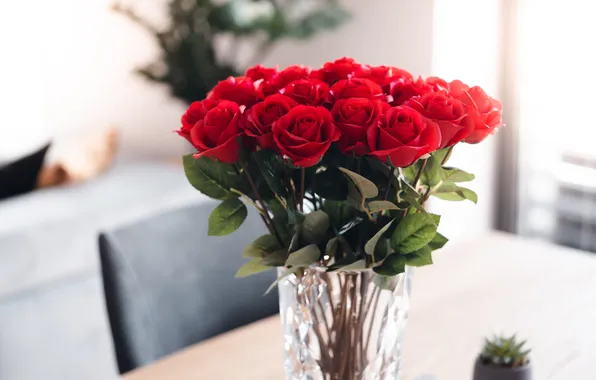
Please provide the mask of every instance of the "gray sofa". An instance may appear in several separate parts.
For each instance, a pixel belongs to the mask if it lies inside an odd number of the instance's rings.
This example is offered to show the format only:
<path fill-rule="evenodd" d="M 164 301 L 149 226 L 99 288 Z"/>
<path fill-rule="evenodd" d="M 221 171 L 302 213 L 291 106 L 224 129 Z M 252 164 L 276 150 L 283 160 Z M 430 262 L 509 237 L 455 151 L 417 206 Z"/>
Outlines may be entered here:
<path fill-rule="evenodd" d="M 96 180 L 77 186 L 44 190 L 0 202 L 0 380 L 109 380 L 118 378 L 103 298 L 99 266 L 97 239 L 99 230 L 107 230 L 140 217 L 183 205 L 205 201 L 204 197 L 193 189 L 186 181 L 181 166 L 156 163 L 120 164 Z"/>

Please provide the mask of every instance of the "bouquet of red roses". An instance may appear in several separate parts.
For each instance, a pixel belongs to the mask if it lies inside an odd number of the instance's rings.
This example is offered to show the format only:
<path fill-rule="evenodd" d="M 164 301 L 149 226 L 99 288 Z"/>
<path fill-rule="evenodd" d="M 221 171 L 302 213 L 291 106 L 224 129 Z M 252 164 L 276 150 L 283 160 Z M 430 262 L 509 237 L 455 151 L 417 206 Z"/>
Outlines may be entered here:
<path fill-rule="evenodd" d="M 209 235 L 223 236 L 235 231 L 247 216 L 246 204 L 254 205 L 270 233 L 256 239 L 242 254 L 251 260 L 239 270 L 238 275 L 244 276 L 274 267 L 286 267 L 289 275 L 314 265 L 329 270 L 372 270 L 379 274 L 393 276 L 403 272 L 406 265 L 420 266 L 432 263 L 432 251 L 443 246 L 448 240 L 436 231 L 441 217 L 425 211 L 424 205 L 430 196 L 453 201 L 478 199 L 473 191 L 458 184 L 475 178 L 472 174 L 446 165 L 454 146 L 461 142 L 476 144 L 501 127 L 501 104 L 487 95 L 480 87 L 470 87 L 459 81 L 447 82 L 437 77 L 415 78 L 405 70 L 388 66 L 371 66 L 360 64 L 349 58 L 342 58 L 315 70 L 301 66 L 291 66 L 281 71 L 261 66 L 250 68 L 243 77 L 231 77 L 216 84 L 206 99 L 192 103 L 182 118 L 182 126 L 177 132 L 196 148 L 198 152 L 184 157 L 185 172 L 191 184 L 207 196 L 223 201 L 209 217 Z"/>

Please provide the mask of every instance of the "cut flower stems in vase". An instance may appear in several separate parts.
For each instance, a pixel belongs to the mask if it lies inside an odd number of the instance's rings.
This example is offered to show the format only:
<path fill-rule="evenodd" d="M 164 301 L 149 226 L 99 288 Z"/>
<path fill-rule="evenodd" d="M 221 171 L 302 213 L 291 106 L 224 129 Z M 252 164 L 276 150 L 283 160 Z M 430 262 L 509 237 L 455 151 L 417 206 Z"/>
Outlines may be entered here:
<path fill-rule="evenodd" d="M 248 262 L 237 271 L 238 278 L 278 267 L 278 279 L 267 292 L 279 285 L 281 318 L 284 328 L 287 379 L 295 380 L 395 380 L 399 378 L 402 341 L 409 304 L 411 268 L 432 264 L 432 252 L 443 247 L 449 240 L 438 232 L 441 216 L 427 212 L 425 206 L 430 196 L 445 200 L 478 202 L 476 193 L 461 184 L 475 179 L 473 174 L 447 165 L 450 155 L 459 143 L 479 144 L 501 126 L 501 104 L 478 87 L 471 87 L 459 81 L 447 82 L 437 77 L 417 78 L 397 67 L 365 65 L 345 57 L 315 69 L 295 65 L 282 70 L 254 66 L 243 77 L 231 77 L 217 84 L 206 99 L 198 99 L 186 110 L 177 133 L 194 145 L 197 151 L 184 157 L 184 169 L 190 184 L 202 193 L 221 202 L 209 217 L 209 236 L 224 236 L 236 231 L 245 220 L 250 205 L 259 213 L 269 233 L 256 238 L 242 253 Z"/>

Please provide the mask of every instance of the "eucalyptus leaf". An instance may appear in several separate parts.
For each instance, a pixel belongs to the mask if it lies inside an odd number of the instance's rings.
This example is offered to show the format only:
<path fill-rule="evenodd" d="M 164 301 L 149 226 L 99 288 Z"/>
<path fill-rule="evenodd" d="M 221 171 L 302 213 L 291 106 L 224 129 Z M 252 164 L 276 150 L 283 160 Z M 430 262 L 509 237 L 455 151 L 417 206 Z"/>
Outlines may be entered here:
<path fill-rule="evenodd" d="M 405 272 L 406 260 L 405 256 L 395 253 L 390 255 L 384 260 L 382 264 L 372 269 L 379 274 L 385 276 L 394 276 Z"/>
<path fill-rule="evenodd" d="M 234 170 L 233 165 L 221 163 L 204 156 L 200 158 L 195 159 L 192 154 L 183 156 L 184 170 L 189 183 L 199 191 L 204 194 L 212 198 L 222 200 L 230 198 L 235 198 L 239 195 L 230 192 L 230 188 L 234 188 L 243 190 L 247 187 L 242 185 L 244 178 Z"/>
<path fill-rule="evenodd" d="M 265 271 L 271 269 L 272 267 L 261 263 L 261 259 L 255 258 L 249 261 L 242 266 L 237 272 L 235 276 L 238 278 L 245 277 Z"/>
<path fill-rule="evenodd" d="M 378 194 L 378 189 L 374 183 L 368 179 L 360 175 L 345 168 L 340 167 L 339 169 L 344 173 L 351 179 L 358 189 L 362 197 L 367 198 L 375 198 Z"/>
<path fill-rule="evenodd" d="M 389 222 L 384 226 L 366 243 L 364 248 L 366 253 L 374 258 L 374 255 L 376 247 L 379 241 L 383 235 L 391 226 L 394 221 L 395 220 L 392 220 Z M 373 262 L 375 261 L 374 259 Z"/>
<path fill-rule="evenodd" d="M 391 244 L 392 248 L 396 251 L 403 254 L 414 252 L 424 247 L 432 240 L 436 233 L 437 229 L 436 220 L 436 216 L 431 214 L 415 213 L 413 214 L 407 215 L 403 218 L 395 229 L 392 235 Z"/>
<path fill-rule="evenodd" d="M 368 208 L 369 212 L 374 213 L 381 212 L 387 210 L 399 210 L 398 206 L 389 201 L 384 200 L 381 200 L 377 201 L 372 201 L 368 203 Z"/>
<path fill-rule="evenodd" d="M 448 182 L 468 182 L 474 180 L 475 176 L 472 174 L 456 168 L 444 167 L 443 170 L 442 177 L 443 181 Z"/>
<path fill-rule="evenodd" d="M 266 255 L 282 248 L 277 240 L 274 236 L 270 234 L 266 234 L 261 236 L 245 247 L 243 251 L 242 256 L 246 258 L 262 258 L 266 256 Z"/>
<path fill-rule="evenodd" d="M 406 255 L 406 261 L 407 265 L 415 267 L 419 267 L 433 264 L 432 257 L 432 249 L 428 246 L 424 246 L 424 247 L 412 253 Z"/>
<path fill-rule="evenodd" d="M 437 232 L 437 233 L 429 243 L 428 245 L 433 251 L 441 248 L 449 241 L 446 237 L 441 234 Z"/>
<path fill-rule="evenodd" d="M 320 244 L 327 235 L 327 232 L 330 226 L 330 219 L 327 213 L 321 210 L 316 210 L 306 215 L 304 221 L 302 222 L 301 235 L 302 239 L 305 243 L 309 243 Z"/>
<path fill-rule="evenodd" d="M 444 200 L 453 201 L 458 201 L 469 200 L 473 202 L 473 203 L 477 203 L 478 197 L 476 193 L 470 189 L 456 185 L 455 183 L 449 182 L 444 182 L 432 195 L 436 197 Z"/>
<path fill-rule="evenodd" d="M 317 245 L 315 244 L 310 244 L 294 252 L 290 253 L 285 263 L 285 266 L 292 267 L 307 267 L 314 263 L 318 261 L 321 253 Z"/>
<path fill-rule="evenodd" d="M 365 270 L 367 269 L 366 262 L 365 260 L 361 259 L 342 267 L 338 270 L 345 271 L 352 271 Z"/>
<path fill-rule="evenodd" d="M 284 266 L 285 262 L 287 258 L 287 254 L 286 250 L 282 249 L 278 250 L 268 254 L 261 259 L 261 263 L 265 265 L 277 267 L 282 266 Z"/>
<path fill-rule="evenodd" d="M 218 206 L 213 211 L 209 217 L 208 228 L 208 236 L 225 236 L 237 230 L 242 224 L 246 218 L 248 211 L 244 203 L 237 198 L 231 198 L 224 201 Z"/>
<path fill-rule="evenodd" d="M 298 250 L 300 246 L 301 226 L 302 225 L 296 225 L 294 229 L 294 233 L 290 241 L 288 249 L 288 253 L 293 252 Z"/>
<path fill-rule="evenodd" d="M 360 260 L 354 253 L 350 253 L 344 257 L 342 257 L 334 262 L 333 264 L 328 267 L 327 271 L 330 272 L 336 271 L 344 268 L 345 267 L 353 264 Z"/>
<path fill-rule="evenodd" d="M 291 275 L 296 275 L 303 270 L 301 267 L 297 267 L 293 268 L 285 269 L 284 273 L 278 276 L 278 278 L 271 284 L 267 290 L 266 289 L 265 295 L 269 294 L 271 290 L 273 290 L 277 284 L 287 277 Z"/>

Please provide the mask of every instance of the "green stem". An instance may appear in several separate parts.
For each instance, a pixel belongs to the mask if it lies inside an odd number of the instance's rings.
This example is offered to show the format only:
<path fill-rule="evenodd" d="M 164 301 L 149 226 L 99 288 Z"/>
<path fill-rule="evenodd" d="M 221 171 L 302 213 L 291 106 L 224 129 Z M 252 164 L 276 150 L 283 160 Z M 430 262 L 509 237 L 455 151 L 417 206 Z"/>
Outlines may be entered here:
<path fill-rule="evenodd" d="M 302 212 L 304 211 L 303 207 L 305 194 L 305 168 L 301 168 L 301 172 L 300 197 L 300 212 Z"/>
<path fill-rule="evenodd" d="M 263 211 L 262 216 L 265 223 L 269 230 L 276 238 L 281 247 L 285 246 L 276 229 L 270 217 L 269 213 L 263 200 L 251 176 L 245 163 L 241 160 L 241 164 L 245 173 L 249 183 L 259 204 Z"/>
<path fill-rule="evenodd" d="M 384 196 L 384 200 L 387 200 L 391 188 L 392 182 L 392 180 L 395 175 L 395 169 L 391 168 L 390 169 L 390 170 L 388 182 L 386 190 Z"/>
<path fill-rule="evenodd" d="M 292 199 L 291 199 L 295 210 L 298 208 L 297 199 L 295 188 L 292 183 L 293 182 L 291 178 L 290 174 L 286 165 L 283 165 L 286 179 L 287 183 L 287 187 L 291 193 L 292 195 Z"/>
<path fill-rule="evenodd" d="M 441 163 L 441 166 L 443 166 L 448 160 L 449 159 L 455 145 L 450 146 L 447 153 L 444 157 Z"/>
<path fill-rule="evenodd" d="M 422 163 L 420 168 L 416 176 L 412 185 L 413 185 L 414 189 L 417 189 L 419 180 L 420 180 L 422 173 L 424 170 L 427 163 L 428 159 L 425 159 Z"/>

